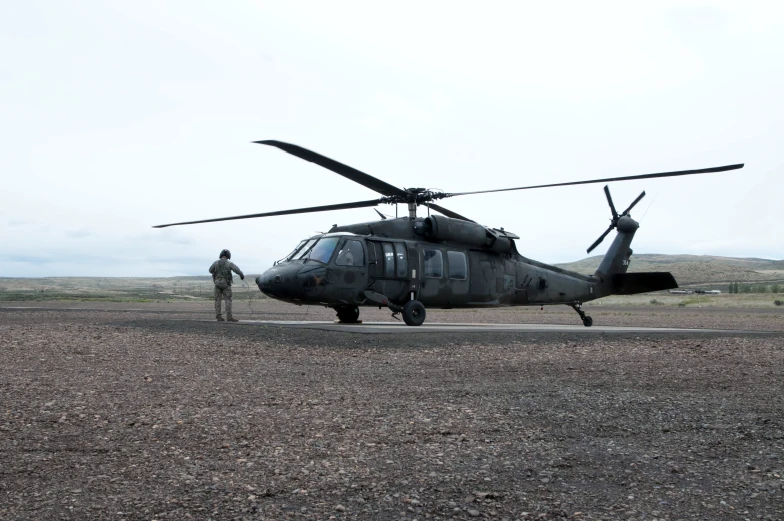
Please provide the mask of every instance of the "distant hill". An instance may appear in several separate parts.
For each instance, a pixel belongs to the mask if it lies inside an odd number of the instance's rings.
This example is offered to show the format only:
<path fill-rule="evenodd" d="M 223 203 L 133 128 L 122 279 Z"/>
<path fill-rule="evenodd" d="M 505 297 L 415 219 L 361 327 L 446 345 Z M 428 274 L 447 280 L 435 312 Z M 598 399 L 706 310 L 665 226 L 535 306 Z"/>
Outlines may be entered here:
<path fill-rule="evenodd" d="M 750 283 L 759 282 L 780 283 L 784 282 L 784 260 L 774 260 L 755 258 L 741 258 L 691 255 L 641 254 L 632 254 L 629 272 L 666 271 L 672 272 L 680 286 L 717 283 L 744 282 Z M 598 266 L 602 256 L 593 256 L 579 261 L 557 265 L 562 268 L 585 274 L 592 274 Z"/>
<path fill-rule="evenodd" d="M 81 299 L 115 301 L 162 301 L 204 299 L 211 299 L 213 291 L 212 279 L 208 275 L 164 278 L 92 277 L 0 278 L 0 301 L 43 300 L 77 300 Z M 697 286 L 703 289 L 719 289 L 726 292 L 731 281 L 749 284 L 784 285 L 784 260 L 687 255 L 633 254 L 629 271 L 671 271 L 681 287 Z M 593 274 L 603 257 L 594 256 L 575 262 L 557 265 L 562 268 L 586 274 Z M 253 282 L 256 276 L 248 274 L 244 285 L 237 279 L 234 287 L 242 295 L 242 299 L 258 299 L 265 298 Z"/>

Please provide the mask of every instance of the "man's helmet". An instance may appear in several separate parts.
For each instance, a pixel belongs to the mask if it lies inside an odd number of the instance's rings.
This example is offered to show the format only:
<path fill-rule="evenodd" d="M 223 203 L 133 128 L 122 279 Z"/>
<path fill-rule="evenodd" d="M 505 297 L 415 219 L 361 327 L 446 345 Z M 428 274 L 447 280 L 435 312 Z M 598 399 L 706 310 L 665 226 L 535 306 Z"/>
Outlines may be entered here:
<path fill-rule="evenodd" d="M 231 258 L 231 252 L 227 249 L 225 249 L 221 251 L 219 257 L 225 257 L 229 259 Z"/>

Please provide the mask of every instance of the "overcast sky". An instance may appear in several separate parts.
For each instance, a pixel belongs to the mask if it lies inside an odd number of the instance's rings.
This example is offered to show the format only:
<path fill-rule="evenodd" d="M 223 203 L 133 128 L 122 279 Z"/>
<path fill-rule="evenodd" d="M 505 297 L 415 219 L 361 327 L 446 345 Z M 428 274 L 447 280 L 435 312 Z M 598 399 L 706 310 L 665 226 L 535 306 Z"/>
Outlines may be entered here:
<path fill-rule="evenodd" d="M 260 273 L 305 237 L 330 226 L 378 219 L 372 208 L 158 229 L 151 225 L 370 199 L 379 195 L 315 165 L 250 141 L 275 138 L 309 148 L 401 187 L 429 187 L 455 192 L 747 163 L 743 170 L 682 178 L 614 183 L 609 186 L 620 211 L 644 189 L 648 195 L 631 214 L 642 223 L 633 244 L 634 252 L 784 258 L 784 4 L 777 2 L 393 2 L 120 2 L 7 2 L 0 20 L 0 176 L 0 276 L 150 276 L 203 275 L 222 248 L 231 248 L 235 262 L 248 273 Z M 610 215 L 600 184 L 574 187 L 469 196 L 444 200 L 442 205 L 484 224 L 517 232 L 520 253 L 547 263 L 584 259 L 586 248 L 606 229 Z M 394 216 L 394 206 L 378 209 Z M 605 252 L 609 238 L 594 253 Z"/>

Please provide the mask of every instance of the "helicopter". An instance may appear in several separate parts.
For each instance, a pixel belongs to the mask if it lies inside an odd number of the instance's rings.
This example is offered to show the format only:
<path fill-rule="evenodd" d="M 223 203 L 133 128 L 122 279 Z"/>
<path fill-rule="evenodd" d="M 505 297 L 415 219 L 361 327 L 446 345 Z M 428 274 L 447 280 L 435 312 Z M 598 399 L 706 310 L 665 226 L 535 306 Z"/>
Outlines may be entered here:
<path fill-rule="evenodd" d="M 424 324 L 427 308 L 477 308 L 507 306 L 567 305 L 575 310 L 586 327 L 592 326 L 594 320 L 582 310 L 582 303 L 610 295 L 626 295 L 678 288 L 677 283 L 670 272 L 627 272 L 633 251 L 630 246 L 639 225 L 629 214 L 645 195 L 644 191 L 622 212 L 617 212 L 607 184 L 603 188 L 612 216 L 609 226 L 586 251 L 591 252 L 615 229 L 617 234 L 594 274 L 585 275 L 527 258 L 519 253 L 515 242 L 519 236 L 504 229 L 485 226 L 433 202 L 450 197 L 499 192 L 722 172 L 742 168 L 743 164 L 700 169 L 455 193 L 419 188 L 400 188 L 330 158 L 296 145 L 274 140 L 253 142 L 273 147 L 313 163 L 377 192 L 384 197 L 369 200 L 227 217 L 158 225 L 153 228 L 370 207 L 382 204 L 407 204 L 408 216 L 389 218 L 377 211 L 382 220 L 339 226 L 302 240 L 294 249 L 255 279 L 260 291 L 272 298 L 298 305 L 320 305 L 333 308 L 340 323 L 352 324 L 360 322 L 360 306 L 389 308 L 396 319 L 399 314 L 409 327 Z M 427 208 L 427 217 L 416 216 L 419 205 Z"/>

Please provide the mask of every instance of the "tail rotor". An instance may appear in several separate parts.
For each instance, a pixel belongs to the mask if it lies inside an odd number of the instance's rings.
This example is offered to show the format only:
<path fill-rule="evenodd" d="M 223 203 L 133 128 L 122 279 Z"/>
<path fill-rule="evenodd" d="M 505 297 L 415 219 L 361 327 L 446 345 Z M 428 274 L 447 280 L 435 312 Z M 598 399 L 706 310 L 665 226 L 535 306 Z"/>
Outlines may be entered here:
<path fill-rule="evenodd" d="M 587 253 L 589 253 L 597 247 L 606 237 L 612 230 L 617 228 L 619 220 L 628 216 L 630 211 L 646 194 L 644 191 L 630 204 L 628 208 L 619 215 L 616 210 L 612 199 L 608 185 L 605 185 L 604 190 L 612 215 L 611 223 L 607 230 L 587 249 Z"/>
<path fill-rule="evenodd" d="M 613 202 L 609 189 L 609 185 L 605 185 L 604 190 L 607 200 L 609 206 L 611 210 L 613 218 L 613 220 L 617 220 L 618 219 L 618 215 Z"/>

